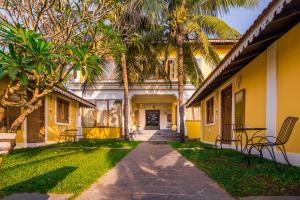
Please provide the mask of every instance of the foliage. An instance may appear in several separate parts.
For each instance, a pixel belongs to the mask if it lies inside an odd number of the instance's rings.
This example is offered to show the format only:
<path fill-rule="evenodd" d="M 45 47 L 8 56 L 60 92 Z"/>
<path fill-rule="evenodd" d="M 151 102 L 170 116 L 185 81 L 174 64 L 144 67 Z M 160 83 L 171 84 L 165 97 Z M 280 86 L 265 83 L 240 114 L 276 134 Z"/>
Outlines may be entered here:
<path fill-rule="evenodd" d="M 13 193 L 22 192 L 57 193 L 63 194 L 70 193 L 76 196 L 86 189 L 100 177 L 106 173 L 134 148 L 138 145 L 138 142 L 130 142 L 111 140 L 104 141 L 102 140 L 88 140 L 74 143 L 65 143 L 30 149 L 20 149 L 14 150 L 11 154 L 4 158 L 6 160 L 0 170 L 0 197 L 6 196 Z"/>
<path fill-rule="evenodd" d="M 54 87 L 63 87 L 73 72 L 74 76 L 78 70 L 83 74 L 85 82 L 82 86 L 92 85 L 102 72 L 103 61 L 107 57 L 118 53 L 123 50 L 122 45 L 119 45 L 119 35 L 111 26 L 104 23 L 107 15 L 113 7 L 115 1 L 103 1 L 99 0 L 93 1 L 75 1 L 49 0 L 39 1 L 29 0 L 24 2 L 15 0 L 9 1 L 0 2 L 0 40 L 2 49 L 0 51 L 0 79 L 8 78 L 9 83 L 3 94 L 0 92 L 0 112 L 4 112 L 2 107 L 11 106 L 17 106 L 23 108 L 20 115 L 12 124 L 9 131 L 13 132 L 17 129 L 27 116 L 41 105 L 41 101 L 44 97 L 52 92 Z M 16 94 L 22 96 L 18 103 L 11 97 Z"/>
<path fill-rule="evenodd" d="M 209 41 L 210 38 L 227 39 L 238 39 L 240 35 L 237 31 L 232 28 L 219 18 L 220 15 L 224 15 L 228 13 L 230 8 L 237 7 L 241 7 L 252 8 L 256 6 L 259 0 L 236 0 L 214 1 L 205 0 L 203 1 L 178 1 L 174 0 L 168 1 L 155 0 L 151 1 L 139 0 L 133 0 L 131 3 L 131 12 L 138 12 L 136 10 L 150 16 L 156 26 L 151 26 L 157 31 L 161 33 L 161 37 L 158 42 L 177 49 L 179 48 L 178 39 L 179 35 L 183 37 L 184 47 L 184 68 L 185 78 L 191 81 L 194 85 L 198 86 L 203 81 L 203 76 L 196 64 L 193 55 L 200 53 L 209 65 L 214 68 L 219 63 L 220 59 L 212 45 Z M 168 51 L 169 47 L 164 49 Z"/>
<path fill-rule="evenodd" d="M 222 150 L 218 149 L 219 150 L 214 149 L 212 145 L 205 144 L 195 141 L 197 142 L 187 142 L 183 144 L 178 142 L 170 142 L 170 145 L 177 149 L 182 155 L 192 162 L 216 181 L 230 193 L 235 197 L 254 196 L 300 196 L 300 168 L 296 167 L 290 167 L 287 165 L 279 164 L 279 170 L 275 167 L 274 163 L 268 160 L 264 159 L 262 163 L 257 156 L 252 158 L 250 167 L 247 167 L 247 162 L 246 155 L 241 155 L 240 153 L 233 150 L 226 149 Z"/>

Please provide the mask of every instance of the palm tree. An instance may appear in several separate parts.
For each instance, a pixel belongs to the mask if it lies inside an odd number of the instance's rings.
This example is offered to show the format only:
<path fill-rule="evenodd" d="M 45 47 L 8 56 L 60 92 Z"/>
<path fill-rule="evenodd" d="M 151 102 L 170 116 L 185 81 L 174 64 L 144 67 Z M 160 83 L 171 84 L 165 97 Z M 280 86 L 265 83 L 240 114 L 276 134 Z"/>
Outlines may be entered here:
<path fill-rule="evenodd" d="M 150 1 L 144 0 L 132 0 L 134 1 L 133 5 L 137 5 L 136 9 L 141 10 L 150 16 L 156 16 L 155 20 L 160 30 L 164 36 L 162 37 L 160 42 L 162 42 L 168 46 L 173 46 L 177 50 L 178 73 L 178 94 L 179 102 L 180 124 L 180 133 L 181 137 L 180 141 L 184 142 L 184 114 L 184 99 L 183 101 L 184 84 L 186 80 L 190 80 L 193 85 L 197 86 L 202 83 L 203 77 L 193 58 L 193 53 L 200 52 L 206 61 L 210 66 L 214 67 L 219 63 L 220 59 L 218 55 L 209 41 L 209 38 L 216 37 L 222 39 L 237 39 L 241 35 L 218 17 L 229 12 L 230 8 L 241 7 L 252 8 L 256 6 L 259 0 L 195 0 L 191 1 L 183 0 L 180 1 L 176 0 L 154 0 Z"/>
<path fill-rule="evenodd" d="M 141 82 L 145 80 L 145 78 L 155 71 L 155 69 L 160 63 L 158 59 L 157 51 L 152 48 L 151 40 L 158 35 L 154 32 L 150 32 L 151 23 L 146 17 L 136 10 L 133 13 L 131 9 L 132 5 L 132 1 L 128 1 L 125 5 L 122 3 L 117 4 L 116 8 L 110 19 L 110 23 L 114 26 L 116 31 L 120 34 L 122 45 L 124 47 L 124 51 L 120 54 L 115 56 L 115 60 L 119 61 L 120 65 L 118 65 L 117 70 L 117 77 L 121 82 L 123 86 L 124 92 L 124 105 L 123 109 L 124 123 L 124 139 L 128 141 L 129 126 L 128 128 L 129 118 L 129 101 L 128 96 L 130 83 Z M 161 70 L 160 75 L 165 73 Z"/>

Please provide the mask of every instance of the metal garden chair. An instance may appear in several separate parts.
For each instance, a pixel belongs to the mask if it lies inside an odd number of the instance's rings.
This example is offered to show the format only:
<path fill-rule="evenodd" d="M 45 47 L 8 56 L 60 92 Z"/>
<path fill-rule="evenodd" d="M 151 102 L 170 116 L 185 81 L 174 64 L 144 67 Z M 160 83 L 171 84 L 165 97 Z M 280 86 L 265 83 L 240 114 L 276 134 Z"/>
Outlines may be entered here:
<path fill-rule="evenodd" d="M 299 118 L 297 117 L 287 117 L 283 123 L 277 137 L 269 136 L 261 137 L 263 136 L 256 136 L 251 138 L 251 143 L 249 143 L 248 158 L 248 166 L 250 163 L 250 157 L 252 149 L 256 149 L 260 154 L 260 156 L 261 160 L 263 156 L 262 151 L 265 147 L 267 149 L 271 156 L 271 157 L 275 164 L 277 164 L 275 155 L 274 151 L 274 147 L 278 147 L 278 148 L 281 152 L 282 153 L 284 158 L 288 165 L 291 165 L 288 159 L 284 145 L 287 143 L 291 135 L 295 125 Z M 254 142 L 254 139 L 257 139 L 258 142 Z"/>
<path fill-rule="evenodd" d="M 230 145 L 232 141 L 233 142 L 235 143 L 236 150 L 238 150 L 239 143 L 241 147 L 242 145 L 242 138 L 240 134 L 236 134 L 234 138 L 232 138 L 228 139 L 223 137 L 223 134 L 216 136 L 215 144 L 215 148 L 219 147 L 218 146 L 218 142 L 220 144 L 220 148 L 223 149 L 222 144 L 230 143 Z M 238 123 L 234 124 L 227 124 L 223 125 L 226 126 L 230 127 L 230 131 L 231 129 L 230 135 L 232 135 L 233 130 L 239 128 L 243 128 L 243 124 L 241 123 Z"/>

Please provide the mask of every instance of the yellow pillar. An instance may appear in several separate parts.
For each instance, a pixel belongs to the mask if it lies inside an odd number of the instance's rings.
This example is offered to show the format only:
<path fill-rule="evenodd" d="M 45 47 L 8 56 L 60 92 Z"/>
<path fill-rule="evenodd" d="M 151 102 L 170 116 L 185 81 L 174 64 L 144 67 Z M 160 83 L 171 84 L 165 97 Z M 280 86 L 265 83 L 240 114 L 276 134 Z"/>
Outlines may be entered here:
<path fill-rule="evenodd" d="M 172 130 L 176 131 L 177 128 L 176 123 L 176 118 L 177 112 L 176 107 L 176 103 L 172 103 Z"/>

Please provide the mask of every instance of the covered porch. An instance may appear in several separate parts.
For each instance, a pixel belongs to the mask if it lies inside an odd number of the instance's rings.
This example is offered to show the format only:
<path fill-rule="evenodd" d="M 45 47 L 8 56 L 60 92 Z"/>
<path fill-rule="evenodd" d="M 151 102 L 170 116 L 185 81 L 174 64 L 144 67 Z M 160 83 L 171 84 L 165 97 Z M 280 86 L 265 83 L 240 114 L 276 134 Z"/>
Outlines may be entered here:
<path fill-rule="evenodd" d="M 176 96 L 171 94 L 165 95 L 160 95 L 154 94 L 156 95 L 133 95 L 130 99 L 130 129 L 134 132 L 145 130 L 172 130 L 176 131 L 178 122 L 178 111 L 177 104 L 178 100 Z"/>

